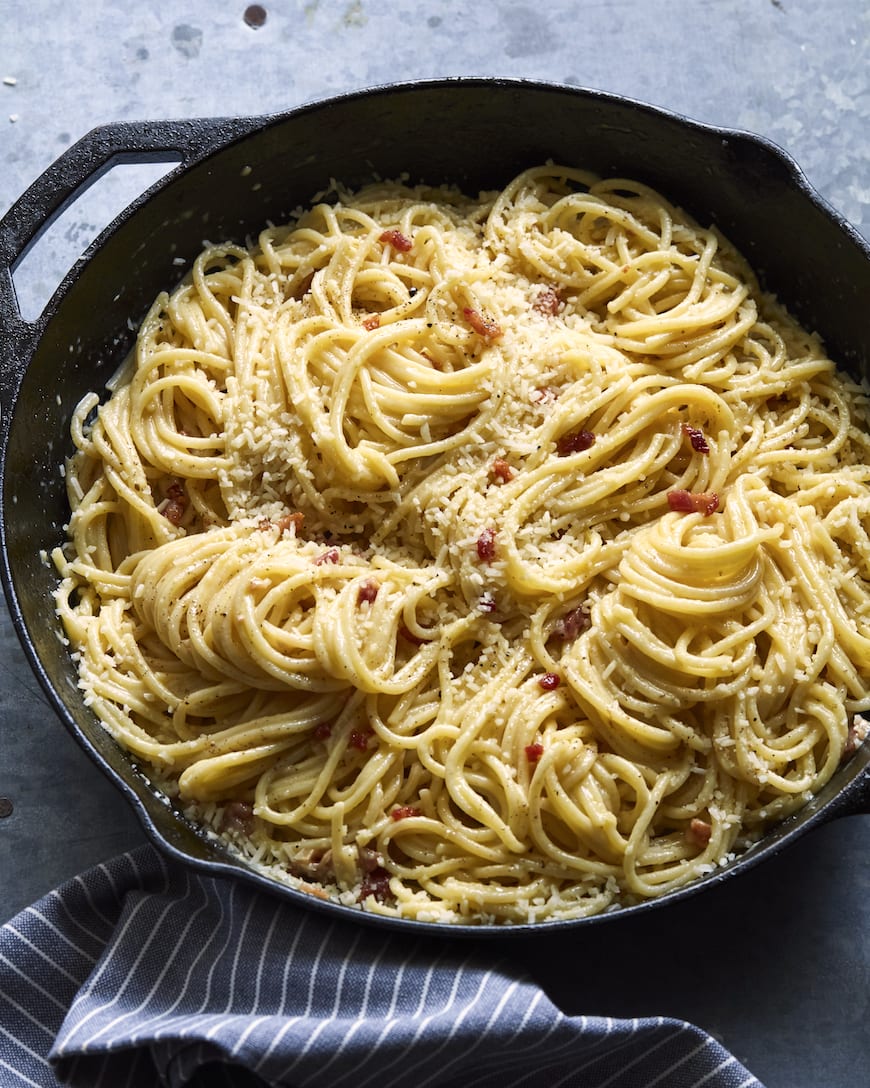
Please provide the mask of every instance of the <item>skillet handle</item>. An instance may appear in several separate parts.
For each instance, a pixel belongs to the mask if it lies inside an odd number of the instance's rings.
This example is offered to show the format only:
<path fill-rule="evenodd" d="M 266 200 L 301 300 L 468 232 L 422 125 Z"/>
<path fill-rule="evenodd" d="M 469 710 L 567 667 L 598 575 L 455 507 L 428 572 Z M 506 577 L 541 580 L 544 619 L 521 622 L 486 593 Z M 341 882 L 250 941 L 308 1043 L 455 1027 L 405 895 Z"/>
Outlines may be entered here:
<path fill-rule="evenodd" d="M 0 222 L 0 434 L 5 429 L 22 377 L 46 320 L 45 313 L 33 322 L 26 321 L 20 313 L 12 279 L 15 267 L 39 235 L 84 191 L 117 163 L 178 162 L 179 170 L 206 157 L 220 147 L 262 126 L 263 118 L 215 118 L 162 121 L 140 121 L 112 123 L 93 129 L 59 156 L 30 186 L 9 209 Z"/>

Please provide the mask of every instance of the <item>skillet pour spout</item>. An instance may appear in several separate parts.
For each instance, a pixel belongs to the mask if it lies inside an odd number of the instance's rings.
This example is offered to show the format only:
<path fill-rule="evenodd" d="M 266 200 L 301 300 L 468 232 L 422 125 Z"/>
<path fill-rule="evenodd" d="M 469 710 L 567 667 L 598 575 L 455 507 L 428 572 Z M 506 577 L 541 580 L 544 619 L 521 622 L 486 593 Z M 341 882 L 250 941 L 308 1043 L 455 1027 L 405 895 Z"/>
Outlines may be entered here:
<path fill-rule="evenodd" d="M 870 245 L 819 197 L 787 153 L 759 137 L 709 126 L 615 95 L 531 81 L 480 78 L 425 81 L 363 90 L 263 118 L 229 118 L 113 124 L 96 129 L 67 151 L 28 189 L 0 222 L 0 459 L 2 576 L 11 616 L 29 661 L 62 722 L 135 808 L 149 837 L 170 856 L 209 871 L 235 875 L 310 908 L 333 912 L 369 924 L 444 931 L 444 927 L 373 916 L 281 886 L 252 871 L 183 819 L 101 727 L 84 702 L 59 626 L 47 618 L 57 575 L 45 556 L 62 541 L 69 513 L 60 465 L 70 453 L 69 416 L 85 392 L 102 387 L 132 346 L 134 329 L 158 293 L 172 287 L 202 247 L 203 238 L 244 242 L 268 221 L 283 222 L 335 178 L 352 188 L 376 177 L 454 184 L 469 193 L 500 186 L 528 165 L 553 159 L 605 175 L 637 178 L 665 194 L 704 224 L 712 222 L 742 251 L 768 291 L 775 293 L 807 328 L 821 334 L 830 355 L 859 381 L 870 377 L 870 339 L 866 331 L 866 302 L 870 295 Z M 116 162 L 157 160 L 179 164 L 113 221 L 68 273 L 41 316 L 32 324 L 20 317 L 11 276 L 30 243 L 86 187 Z M 545 928 L 596 924 L 665 905 L 729 879 L 765 859 L 820 822 L 851 812 L 870 812 L 870 753 L 864 744 L 809 804 L 728 865 L 677 892 L 608 914 L 546 924 Z M 449 926 L 449 934 L 526 933 L 541 926 Z"/>

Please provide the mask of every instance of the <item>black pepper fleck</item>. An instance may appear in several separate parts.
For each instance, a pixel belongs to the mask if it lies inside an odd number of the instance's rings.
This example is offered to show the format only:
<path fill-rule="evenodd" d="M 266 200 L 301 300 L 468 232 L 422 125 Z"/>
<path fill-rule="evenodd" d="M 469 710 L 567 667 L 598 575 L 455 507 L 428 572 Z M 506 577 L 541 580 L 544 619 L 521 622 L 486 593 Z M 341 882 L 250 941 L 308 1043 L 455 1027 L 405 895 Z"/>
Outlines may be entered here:
<path fill-rule="evenodd" d="M 258 4 L 253 4 L 246 7 L 243 17 L 246 24 L 255 29 L 262 27 L 265 23 L 267 19 L 267 13 L 265 8 Z"/>

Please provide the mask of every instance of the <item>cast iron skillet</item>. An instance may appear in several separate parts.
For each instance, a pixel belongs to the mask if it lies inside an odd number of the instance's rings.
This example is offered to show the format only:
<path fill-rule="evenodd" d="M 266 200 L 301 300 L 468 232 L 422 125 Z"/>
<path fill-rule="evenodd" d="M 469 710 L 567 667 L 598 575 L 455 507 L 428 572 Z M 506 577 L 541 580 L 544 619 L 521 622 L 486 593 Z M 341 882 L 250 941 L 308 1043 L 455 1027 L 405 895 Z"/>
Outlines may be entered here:
<path fill-rule="evenodd" d="M 280 222 L 334 178 L 353 186 L 377 176 L 459 184 L 468 191 L 502 185 L 523 168 L 548 159 L 649 182 L 706 224 L 714 221 L 807 327 L 822 333 L 832 357 L 858 377 L 870 376 L 866 308 L 870 293 L 870 246 L 814 192 L 791 159 L 775 146 L 754 136 L 710 127 L 609 94 L 525 81 L 454 79 L 370 89 L 264 118 L 119 123 L 97 128 L 64 153 L 20 198 L 0 223 L 0 456 L 2 575 L 11 615 L 29 661 L 63 722 L 132 804 L 152 840 L 173 858 L 213 873 L 239 876 L 301 905 L 374 924 L 478 937 L 602 923 L 667 904 L 719 884 L 770 856 L 812 827 L 838 815 L 870 810 L 870 750 L 864 745 L 812 802 L 729 866 L 662 898 L 605 915 L 533 926 L 441 926 L 375 917 L 285 888 L 247 869 L 183 821 L 155 791 L 84 706 L 50 604 L 55 575 L 43 555 L 61 540 L 68 513 L 60 466 L 70 449 L 68 429 L 71 411 L 85 391 L 100 388 L 132 345 L 131 324 L 137 324 L 158 292 L 175 284 L 204 241 L 245 240 L 270 220 Z M 28 324 L 19 315 L 11 278 L 16 264 L 43 228 L 113 163 L 179 161 L 178 167 L 124 211 L 75 264 L 38 320 Z"/>

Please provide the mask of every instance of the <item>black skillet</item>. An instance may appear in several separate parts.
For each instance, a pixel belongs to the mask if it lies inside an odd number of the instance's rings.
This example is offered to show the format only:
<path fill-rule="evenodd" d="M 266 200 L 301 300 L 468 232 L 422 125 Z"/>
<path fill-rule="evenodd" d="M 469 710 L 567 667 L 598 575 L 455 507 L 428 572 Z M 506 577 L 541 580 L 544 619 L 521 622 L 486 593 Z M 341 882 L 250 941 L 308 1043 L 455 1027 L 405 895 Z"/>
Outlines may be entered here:
<path fill-rule="evenodd" d="M 752 135 L 713 128 L 613 95 L 525 81 L 490 79 L 453 79 L 369 89 L 265 118 L 118 123 L 95 129 L 64 153 L 31 185 L 0 222 L 0 536 L 4 590 L 24 651 L 62 721 L 133 805 L 149 837 L 170 856 L 209 872 L 239 876 L 304 906 L 379 925 L 432 932 L 434 925 L 375 917 L 277 885 L 233 859 L 180 818 L 108 736 L 84 704 L 50 604 L 55 575 L 43 555 L 62 539 L 68 513 L 60 467 L 69 450 L 70 411 L 86 391 L 100 388 L 130 348 L 134 326 L 158 292 L 175 284 L 205 239 L 245 241 L 269 220 L 280 222 L 334 178 L 354 187 L 375 175 L 458 184 L 469 192 L 502 185 L 523 168 L 548 159 L 649 182 L 706 224 L 713 222 L 742 250 L 769 289 L 779 295 L 806 326 L 822 334 L 832 357 L 859 379 L 870 376 L 867 306 L 870 299 L 870 246 L 815 193 L 792 160 L 777 147 Z M 20 317 L 11 276 L 32 240 L 93 181 L 118 162 L 177 161 L 179 165 L 126 209 L 77 261 L 38 320 L 30 324 Z M 670 895 L 603 916 L 531 926 L 450 926 L 446 933 L 467 935 L 524 933 L 612 921 L 676 901 L 729 879 L 776 853 L 812 827 L 839 815 L 870 811 L 870 750 L 866 745 L 841 767 L 815 799 L 733 863 Z"/>

